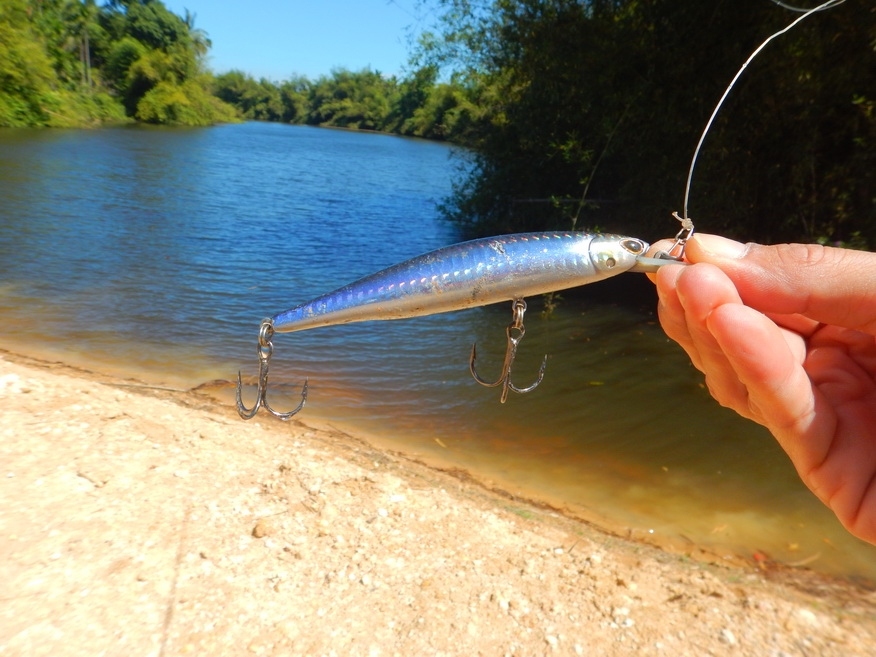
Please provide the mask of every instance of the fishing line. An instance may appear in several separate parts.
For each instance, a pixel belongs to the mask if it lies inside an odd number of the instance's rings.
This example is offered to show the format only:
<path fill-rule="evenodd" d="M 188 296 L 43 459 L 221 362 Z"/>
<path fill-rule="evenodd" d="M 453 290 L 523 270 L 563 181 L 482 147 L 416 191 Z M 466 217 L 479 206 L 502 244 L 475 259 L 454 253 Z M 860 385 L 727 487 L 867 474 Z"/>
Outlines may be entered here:
<path fill-rule="evenodd" d="M 793 11 L 806 11 L 786 27 L 770 36 L 758 46 L 743 64 L 731 81 L 729 85 L 721 97 L 708 121 L 695 149 L 686 183 L 683 208 L 683 219 L 688 221 L 688 205 L 693 174 L 699 153 L 708 132 L 721 107 L 732 89 L 744 71 L 754 58 L 774 39 L 790 30 L 803 20 L 815 13 L 832 8 L 847 1 L 845 0 L 828 0 L 822 4 L 811 9 L 806 10 L 788 5 L 778 0 L 770 0 L 775 4 Z"/>
<path fill-rule="evenodd" d="M 810 11 L 810 8 L 800 7 L 793 6 L 785 3 L 780 0 L 769 0 L 779 6 L 785 9 L 796 12 L 803 13 Z"/>

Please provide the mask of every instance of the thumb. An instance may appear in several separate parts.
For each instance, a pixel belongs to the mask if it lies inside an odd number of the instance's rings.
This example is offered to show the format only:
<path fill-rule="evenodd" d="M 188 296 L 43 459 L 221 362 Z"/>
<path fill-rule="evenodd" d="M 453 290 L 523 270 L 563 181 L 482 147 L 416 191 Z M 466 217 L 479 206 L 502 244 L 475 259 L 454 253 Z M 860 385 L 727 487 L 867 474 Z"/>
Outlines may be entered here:
<path fill-rule="evenodd" d="M 876 334 L 876 254 L 867 252 L 809 244 L 783 244 L 768 246 L 753 243 L 743 244 L 715 235 L 697 234 L 686 246 L 686 258 L 692 262 L 707 262 L 717 266 L 732 280 L 745 304 L 765 313 L 799 314 L 819 322 Z"/>

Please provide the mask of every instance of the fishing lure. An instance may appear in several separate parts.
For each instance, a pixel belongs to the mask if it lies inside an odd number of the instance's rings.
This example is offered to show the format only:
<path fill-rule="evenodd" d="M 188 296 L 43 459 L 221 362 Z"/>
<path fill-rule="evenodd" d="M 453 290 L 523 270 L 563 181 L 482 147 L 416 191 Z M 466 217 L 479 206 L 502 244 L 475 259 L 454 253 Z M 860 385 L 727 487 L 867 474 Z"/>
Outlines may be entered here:
<path fill-rule="evenodd" d="M 307 384 L 305 380 L 298 407 L 285 414 L 271 408 L 266 399 L 269 362 L 273 351 L 273 334 L 355 322 L 409 318 L 448 312 L 506 301 L 513 301 L 513 319 L 507 330 L 507 349 L 499 380 L 490 383 L 479 376 L 475 370 L 476 349 L 473 345 L 469 368 L 476 381 L 487 386 L 502 386 L 501 402 L 505 401 L 509 391 L 520 393 L 531 391 L 541 382 L 546 364 L 544 359 L 534 384 L 520 389 L 511 382 L 511 370 L 519 343 L 525 333 L 523 318 L 526 308 L 524 297 L 572 288 L 602 280 L 626 272 L 651 272 L 679 258 L 665 254 L 657 258 L 645 257 L 650 244 L 636 238 L 616 235 L 579 232 L 544 232 L 518 234 L 472 240 L 435 250 L 390 267 L 264 320 L 260 326 L 258 351 L 260 363 L 257 398 L 253 408 L 246 408 L 241 399 L 242 383 L 239 373 L 237 385 L 237 409 L 242 418 L 251 419 L 262 406 L 277 418 L 289 419 L 302 408 L 306 400 Z M 692 223 L 689 232 L 683 228 L 675 240 L 682 248 L 692 229 Z"/>

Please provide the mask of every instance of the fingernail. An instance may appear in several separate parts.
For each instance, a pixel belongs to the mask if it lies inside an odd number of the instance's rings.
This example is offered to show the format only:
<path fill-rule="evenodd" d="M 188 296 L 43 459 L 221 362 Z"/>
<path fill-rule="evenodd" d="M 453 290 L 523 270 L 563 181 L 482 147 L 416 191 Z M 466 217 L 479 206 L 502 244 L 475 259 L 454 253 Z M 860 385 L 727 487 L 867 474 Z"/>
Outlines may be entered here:
<path fill-rule="evenodd" d="M 747 250 L 747 245 L 730 239 L 715 235 L 705 234 L 696 234 L 695 239 L 703 254 L 713 258 L 737 259 L 743 256 Z"/>

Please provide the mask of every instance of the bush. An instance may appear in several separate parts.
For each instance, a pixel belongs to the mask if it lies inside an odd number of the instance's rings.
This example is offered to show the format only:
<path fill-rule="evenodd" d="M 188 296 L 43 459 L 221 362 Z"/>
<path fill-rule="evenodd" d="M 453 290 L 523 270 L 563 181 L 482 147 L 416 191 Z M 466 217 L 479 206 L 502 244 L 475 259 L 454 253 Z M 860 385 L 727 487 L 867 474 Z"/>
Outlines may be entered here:
<path fill-rule="evenodd" d="M 196 81 L 190 80 L 180 84 L 168 82 L 160 82 L 143 96 L 137 105 L 135 118 L 144 122 L 158 124 L 195 126 L 205 126 L 223 122 L 232 122 L 238 119 L 234 108 L 208 93 L 203 85 Z"/>

